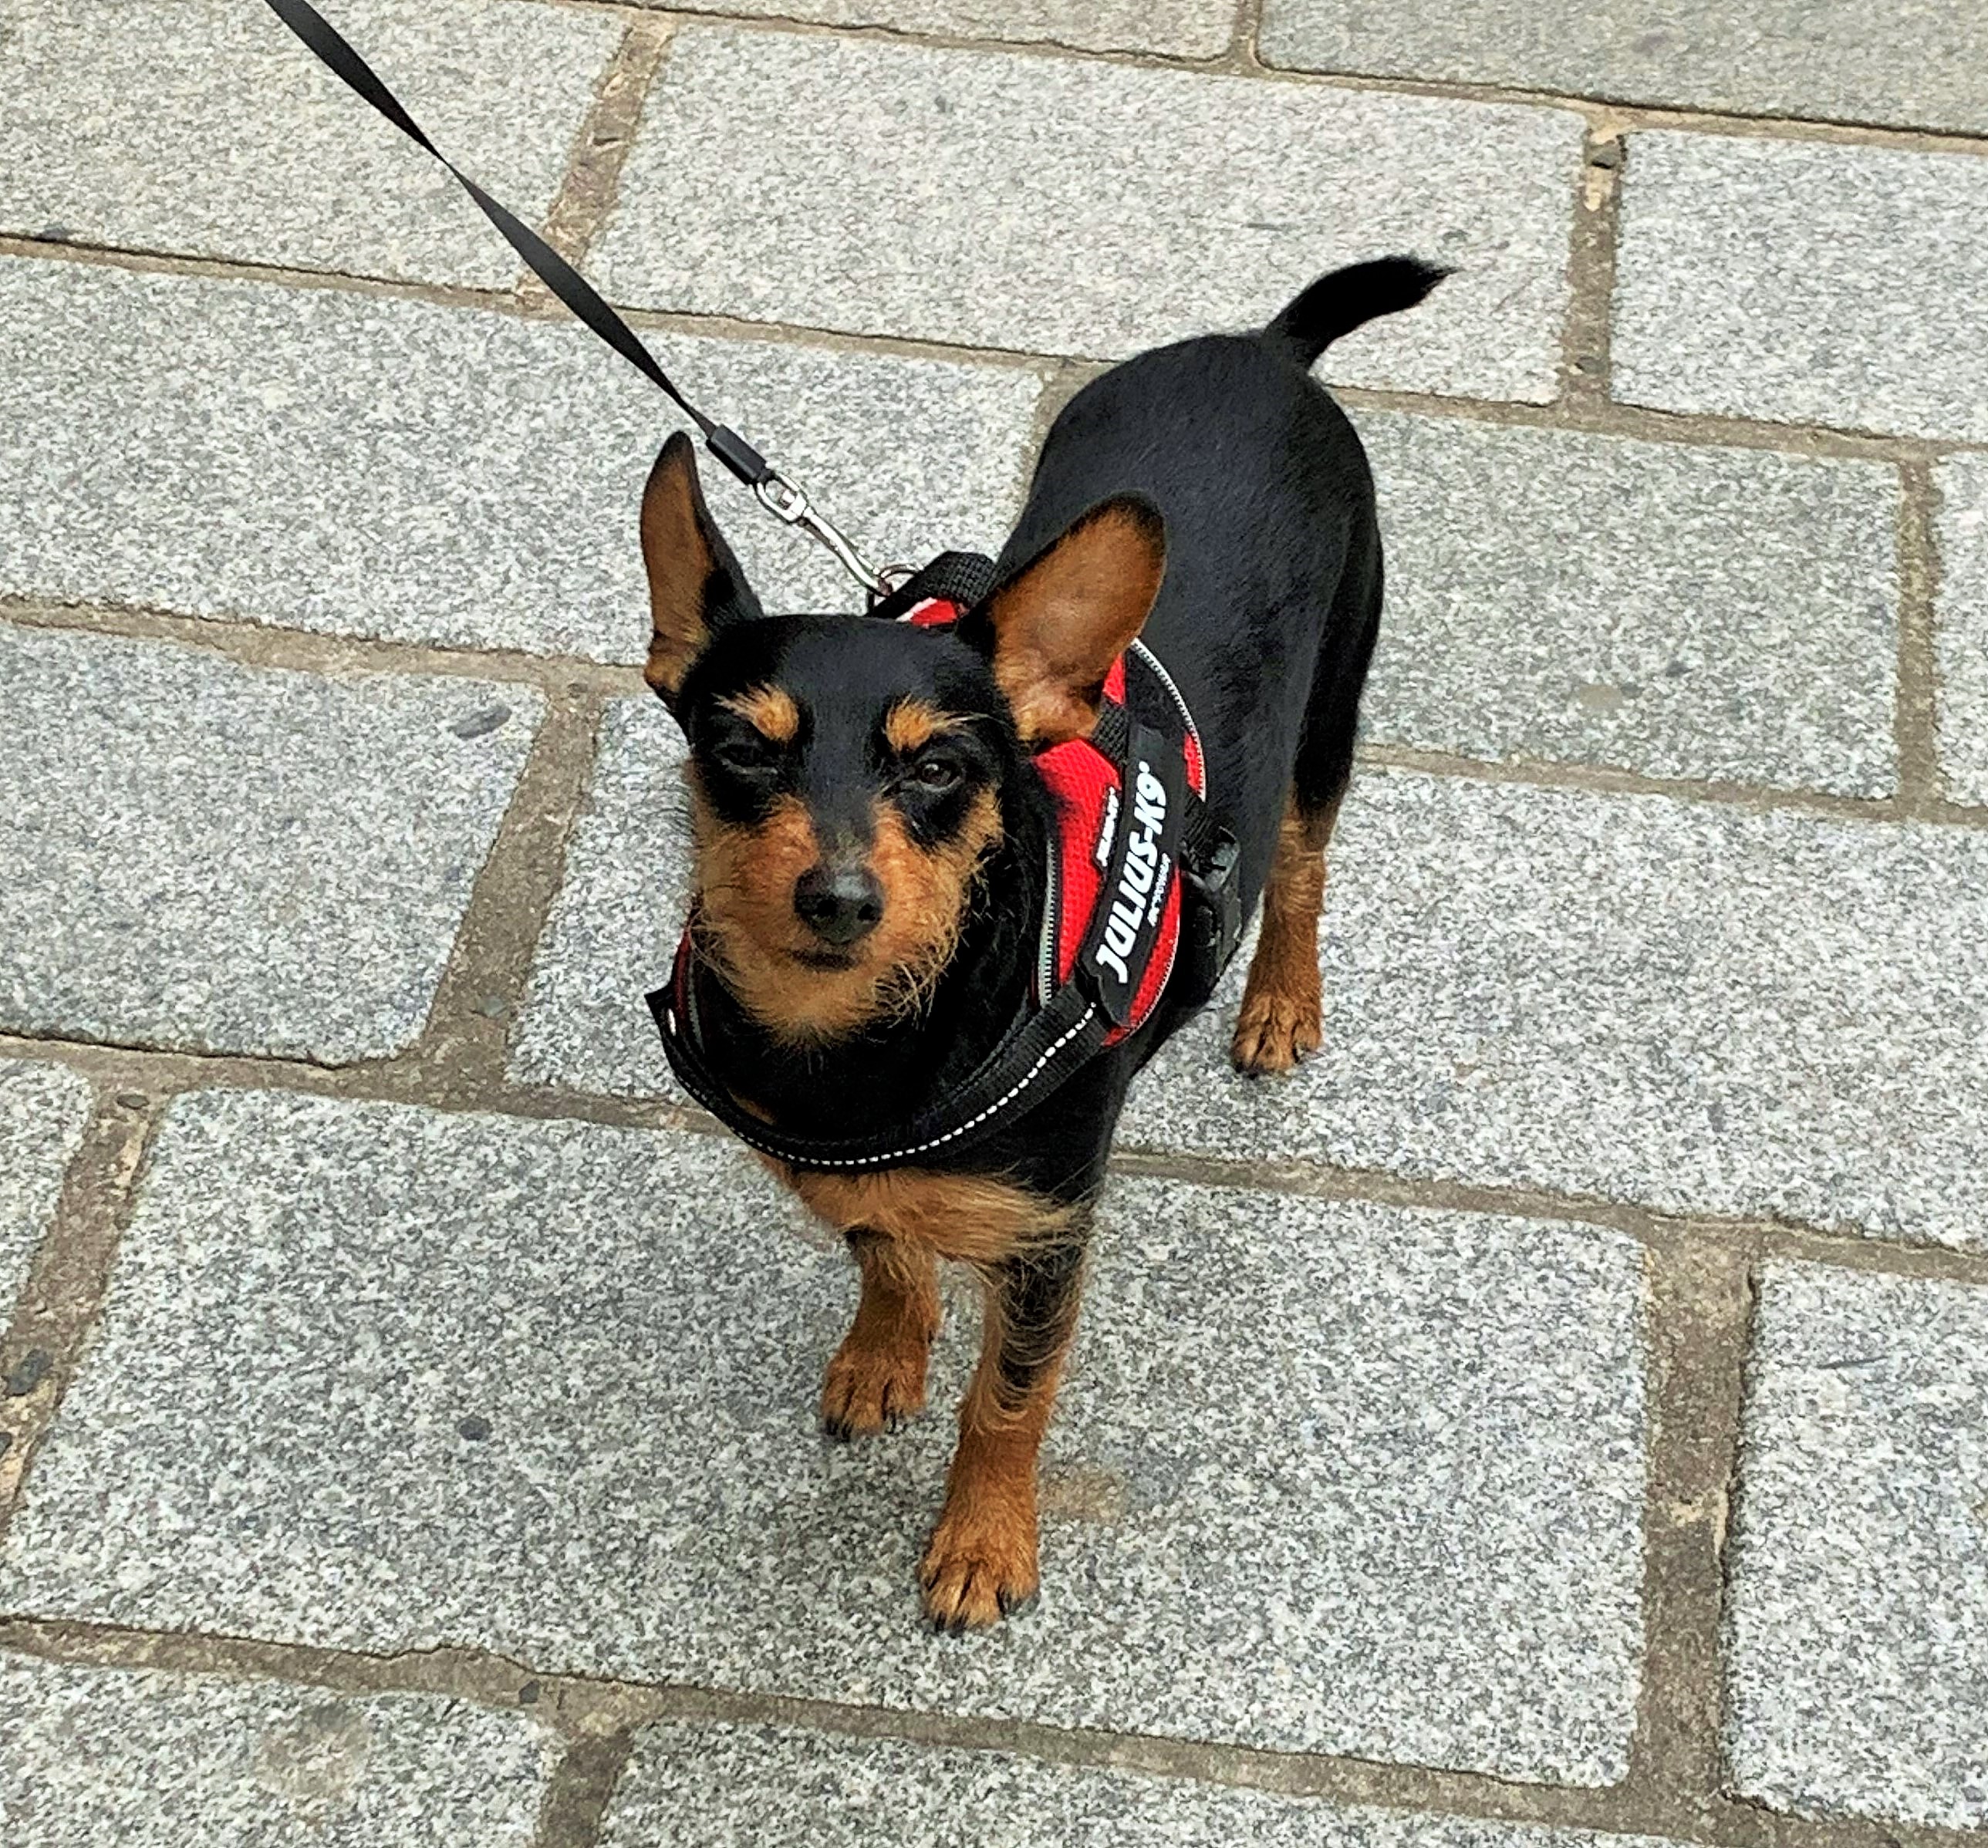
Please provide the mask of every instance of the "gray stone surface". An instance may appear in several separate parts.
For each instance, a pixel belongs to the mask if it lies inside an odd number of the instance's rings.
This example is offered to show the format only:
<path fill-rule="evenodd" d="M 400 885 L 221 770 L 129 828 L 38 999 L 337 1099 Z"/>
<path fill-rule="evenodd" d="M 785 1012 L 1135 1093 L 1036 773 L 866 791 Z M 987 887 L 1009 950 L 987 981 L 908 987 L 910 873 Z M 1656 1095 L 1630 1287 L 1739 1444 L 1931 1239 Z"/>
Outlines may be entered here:
<path fill-rule="evenodd" d="M 25 1848 L 528 1848 L 552 1760 L 552 1738 L 529 1720 L 441 1699 L 387 1694 L 357 1699 L 259 1681 L 53 1664 L 14 1656 L 0 1658 L 0 1736 L 7 1742 L 0 1790 L 0 1829 Z"/>
<path fill-rule="evenodd" d="M 649 625 L 635 527 L 642 481 L 675 416 L 667 400 L 586 332 L 485 313 L 332 292 L 155 275 L 53 262 L 0 260 L 0 591 L 137 604 L 395 639 L 639 660 Z M 1018 505 L 1039 381 L 1028 371 L 671 334 L 656 341 L 684 386 L 766 447 L 874 557 L 925 556 L 944 546 L 998 543 Z M 705 465 L 712 504 L 769 607 L 856 608 L 860 593 L 827 555 L 771 519 L 721 469 Z"/>
<path fill-rule="evenodd" d="M 1988 266 L 1988 162 L 1969 154 L 1922 153 L 1814 141 L 1657 133 L 1628 139 L 1614 315 L 1613 391 L 1622 400 L 1667 409 L 1976 441 L 1988 441 L 1988 346 L 1980 340 L 1979 298 Z"/>
<path fill-rule="evenodd" d="M 1259 55 L 1273 66 L 1466 83 L 1756 115 L 1810 117 L 1982 132 L 1988 128 L 1988 17 L 1976 5 L 1912 0 L 1885 8 L 1881 30 L 1861 0 L 1767 0 L 1741 8 L 1726 0 L 1686 0 L 1684 5 L 1623 0 L 1577 9 L 1547 0 L 1458 0 L 1442 7 L 1401 7 L 1374 0 L 1266 0 L 1259 36 Z"/>
<path fill-rule="evenodd" d="M 664 1723 L 644 1729 L 608 1813 L 603 1848 L 715 1848 L 720 1843 L 769 1848 L 1647 1848 L 1649 1840 L 1347 1806 L 1104 1769 L 1047 1764 L 990 1751 L 926 1747 L 897 1740 L 827 1736 L 776 1728 Z"/>
<path fill-rule="evenodd" d="M 55 1064 L 0 1060 L 0 1329 L 4 1328 L 34 1250 L 49 1225 L 58 1200 L 66 1168 L 79 1147 L 92 1106 L 92 1086 L 80 1075 Z"/>
<path fill-rule="evenodd" d="M 1227 1156 L 1314 1158 L 1405 1174 L 1539 1186 L 1683 1210 L 1774 1215 L 1902 1239 L 1988 1249 L 1988 833 L 1959 829 L 1856 823 L 1673 800 L 1370 772 L 1357 779 L 1334 843 L 1321 950 L 1326 1007 L 1324 1052 L 1290 1080 L 1248 1082 L 1229 1070 L 1226 1052 L 1242 973 L 1239 957 L 1219 1002 L 1167 1046 L 1135 1086 L 1121 1142 Z"/>
<path fill-rule="evenodd" d="M 1236 11 L 1232 0 L 710 0 L 699 11 L 733 16 L 802 19 L 844 26 L 880 26 L 903 32 L 1059 44 L 1087 49 L 1147 51 L 1185 57 L 1212 58 L 1227 50 L 1236 29 Z M 640 4 L 661 4 L 662 0 L 637 0 Z"/>
<path fill-rule="evenodd" d="M 1939 735 L 1941 769 L 1948 793 L 1958 801 L 1988 805 L 1988 457 L 1963 454 L 1942 461 L 1934 475 L 1941 505 L 1935 529 L 1940 563 L 1937 659 L 1939 677 Z"/>
<path fill-rule="evenodd" d="M 520 1081 L 631 1095 L 651 1095 L 676 1089 L 644 997 L 667 980 L 688 900 L 688 813 L 681 775 L 682 735 L 658 700 L 641 697 L 614 704 L 605 714 L 587 807 L 574 829 L 560 888 L 546 926 L 509 1057 L 510 1076 Z"/>
<path fill-rule="evenodd" d="M 326 72 L 267 7 L 230 0 L 0 0 L 0 85 L 10 100 L 0 120 L 0 231 L 64 241 L 406 279 L 508 289 L 519 272 L 513 253 L 451 178 Z M 609 15 L 507 0 L 347 0 L 323 9 L 377 68 L 445 152 L 529 223 L 542 219 L 555 200 L 573 144 L 622 28 Z"/>
<path fill-rule="evenodd" d="M 1893 700 L 1897 491 L 1895 472 L 1882 465 L 1809 459 L 1756 450 L 1689 447 L 1443 419 L 1362 412 L 1358 420 L 1380 482 L 1388 583 L 1388 605 L 1365 711 L 1368 736 L 1485 758 L 1545 758 L 1616 765 L 1658 775 L 1736 779 L 1876 796 L 1894 789 Z"/>
<path fill-rule="evenodd" d="M 793 1236 L 792 1211 L 742 1152 L 722 1140 L 237 1092 L 189 1096 L 171 1106 L 93 1347 L 45 1445 L 0 1556 L 0 1608 L 392 1650 L 473 1640 L 532 1663 L 837 1699 L 1336 1752 L 1594 1785 L 1623 1774 L 1636 1691 L 1642 1486 L 1640 1255 L 1628 1239 L 1592 1229 L 1137 1181 L 1114 1189 L 1067 1400 L 1048 1446 L 1043 1605 L 996 1635 L 959 1644 L 918 1627 L 913 1570 L 941 1489 L 955 1398 L 975 1342 L 969 1314 L 942 1336 L 933 1414 L 889 1444 L 828 1446 L 813 1429 L 820 1371 L 854 1300 L 847 1257 Z"/>
<path fill-rule="evenodd" d="M 0 624 L 0 673 L 12 720 L 0 747 L 0 1028 L 90 1039 L 347 1062 L 397 1052 L 419 1033 L 471 893 L 522 769 L 544 705 L 530 688 L 465 680 L 367 674 L 335 677 L 245 667 L 201 649 Z"/>
<path fill-rule="evenodd" d="M 1762 1277 L 1749 1379 L 1736 1523 L 1729 1563 L 1729 1691 L 1727 1746 L 1736 1789 L 1773 1809 L 1866 1813 L 1964 1829 L 1988 1826 L 1988 1289 L 1955 1283 L 1777 1265 Z"/>
<path fill-rule="evenodd" d="M 1260 324 L 1320 273 L 1344 262 L 1405 249 L 1460 270 L 1423 310 L 1361 329 L 1329 356 L 1328 373 L 1351 383 L 1538 400 L 1553 396 L 1581 123 L 1570 112 L 1405 96 L 1111 64 L 717 28 L 685 27 L 648 104 L 598 262 L 615 299 L 647 305 L 1045 353 L 1114 357 L 1185 334 Z"/>

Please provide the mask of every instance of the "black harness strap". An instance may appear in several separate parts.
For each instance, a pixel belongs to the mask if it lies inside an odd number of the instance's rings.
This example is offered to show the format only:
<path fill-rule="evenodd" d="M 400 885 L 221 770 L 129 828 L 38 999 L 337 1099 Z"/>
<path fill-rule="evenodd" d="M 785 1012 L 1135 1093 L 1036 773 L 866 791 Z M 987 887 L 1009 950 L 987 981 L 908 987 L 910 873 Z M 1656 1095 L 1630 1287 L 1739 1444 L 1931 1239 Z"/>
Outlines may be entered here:
<path fill-rule="evenodd" d="M 749 488 L 770 480 L 776 472 L 757 450 L 738 434 L 705 414 L 677 387 L 636 333 L 575 269 L 542 238 L 448 159 L 357 52 L 306 0 L 266 0 L 274 12 L 322 62 L 380 114 L 436 159 L 451 173 L 529 268 L 579 319 L 668 395 L 698 426 L 712 454 Z"/>
<path fill-rule="evenodd" d="M 942 553 L 895 590 L 871 606 L 869 615 L 883 620 L 900 620 L 921 603 L 935 599 L 952 603 L 964 612 L 977 606 L 992 591 L 997 576 L 995 562 L 985 554 L 950 550 Z"/>
<path fill-rule="evenodd" d="M 910 1120 L 858 1138 L 830 1139 L 789 1136 L 743 1110 L 711 1071 L 698 1049 L 691 971 L 686 965 L 688 937 L 672 982 L 647 996 L 673 1071 L 688 1093 L 749 1146 L 775 1158 L 808 1170 L 850 1171 L 884 1168 L 915 1160 L 931 1164 L 965 1150 L 995 1131 L 1016 1110 L 1033 1108 L 1102 1048 L 1111 1026 L 1097 1005 L 1075 982 L 1063 986 L 1046 1008 L 1020 1018 L 987 1059 L 937 1106 Z"/>

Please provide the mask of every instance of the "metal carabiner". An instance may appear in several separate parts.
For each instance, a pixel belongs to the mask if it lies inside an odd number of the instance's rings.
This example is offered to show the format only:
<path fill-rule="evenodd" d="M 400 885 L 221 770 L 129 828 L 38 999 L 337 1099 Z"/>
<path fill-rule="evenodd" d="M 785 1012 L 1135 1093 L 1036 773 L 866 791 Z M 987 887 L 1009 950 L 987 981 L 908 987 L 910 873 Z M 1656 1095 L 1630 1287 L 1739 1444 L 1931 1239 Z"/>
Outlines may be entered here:
<path fill-rule="evenodd" d="M 785 523 L 798 528 L 827 549 L 864 590 L 871 604 L 888 596 L 894 587 L 915 573 L 915 566 L 894 563 L 879 569 L 869 564 L 850 540 L 816 508 L 806 491 L 776 471 L 769 470 L 752 488 L 756 497 L 764 508 Z"/>

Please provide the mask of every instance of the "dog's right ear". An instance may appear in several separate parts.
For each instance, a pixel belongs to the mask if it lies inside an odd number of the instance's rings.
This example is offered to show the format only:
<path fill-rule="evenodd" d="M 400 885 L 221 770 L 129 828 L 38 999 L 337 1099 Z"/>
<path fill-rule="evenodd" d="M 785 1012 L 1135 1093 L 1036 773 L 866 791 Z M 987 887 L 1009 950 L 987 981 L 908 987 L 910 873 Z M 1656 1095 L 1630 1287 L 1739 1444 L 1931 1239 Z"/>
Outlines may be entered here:
<path fill-rule="evenodd" d="M 719 627 L 732 621 L 758 618 L 762 612 L 730 549 L 714 524 L 701 492 L 693 443 L 680 431 L 671 435 L 658 454 L 644 490 L 641 514 L 641 546 L 649 581 L 653 626 L 644 678 L 671 708 L 691 666 Z"/>
<path fill-rule="evenodd" d="M 1166 557 L 1164 522 L 1157 508 L 1142 497 L 1125 494 L 1095 505 L 995 591 L 961 626 L 960 637 L 989 654 L 993 674 L 1009 702 L 1020 739 L 1037 748 L 1089 735 L 1098 718 L 1104 680 L 1111 665 L 1138 635 L 1161 586 Z"/>

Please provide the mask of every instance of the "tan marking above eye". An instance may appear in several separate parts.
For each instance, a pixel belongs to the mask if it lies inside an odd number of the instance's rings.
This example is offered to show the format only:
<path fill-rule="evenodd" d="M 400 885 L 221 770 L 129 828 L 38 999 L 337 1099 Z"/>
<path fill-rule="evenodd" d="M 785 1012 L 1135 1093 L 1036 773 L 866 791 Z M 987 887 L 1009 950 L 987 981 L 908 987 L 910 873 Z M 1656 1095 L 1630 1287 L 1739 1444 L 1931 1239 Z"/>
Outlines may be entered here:
<path fill-rule="evenodd" d="M 783 745 L 793 742 L 800 728 L 800 711 L 795 699 L 784 689 L 773 685 L 762 685 L 721 701 L 722 707 L 743 718 L 770 742 Z"/>
<path fill-rule="evenodd" d="M 939 736 L 963 729 L 967 721 L 938 708 L 921 698 L 909 697 L 898 701 L 888 713 L 884 728 L 884 740 L 892 750 L 903 755 L 913 752 Z"/>

